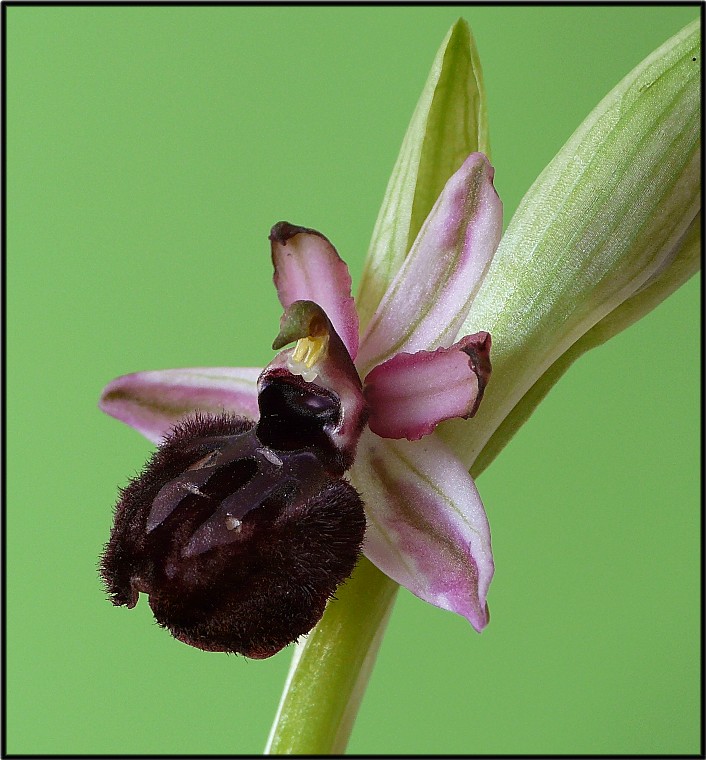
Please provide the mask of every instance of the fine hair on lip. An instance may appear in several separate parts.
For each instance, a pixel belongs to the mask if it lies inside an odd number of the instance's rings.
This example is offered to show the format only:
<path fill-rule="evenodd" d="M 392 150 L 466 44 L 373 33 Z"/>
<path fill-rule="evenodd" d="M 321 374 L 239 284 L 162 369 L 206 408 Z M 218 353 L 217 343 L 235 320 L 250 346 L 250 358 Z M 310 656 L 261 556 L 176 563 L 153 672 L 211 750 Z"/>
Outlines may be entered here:
<path fill-rule="evenodd" d="M 258 437 L 262 424 L 225 414 L 216 416 L 198 415 L 183 420 L 158 448 L 141 474 L 122 490 L 111 537 L 101 561 L 101 574 L 114 605 L 134 607 L 141 592 L 146 594 L 157 622 L 181 641 L 208 651 L 236 652 L 256 659 L 270 656 L 313 628 L 337 587 L 351 574 L 359 555 L 365 530 L 364 506 L 358 494 L 315 444 L 295 447 L 291 436 L 278 446 L 276 425 L 264 425 L 269 436 L 266 443 Z M 314 403 L 320 407 L 309 419 L 323 421 L 334 406 Z"/>

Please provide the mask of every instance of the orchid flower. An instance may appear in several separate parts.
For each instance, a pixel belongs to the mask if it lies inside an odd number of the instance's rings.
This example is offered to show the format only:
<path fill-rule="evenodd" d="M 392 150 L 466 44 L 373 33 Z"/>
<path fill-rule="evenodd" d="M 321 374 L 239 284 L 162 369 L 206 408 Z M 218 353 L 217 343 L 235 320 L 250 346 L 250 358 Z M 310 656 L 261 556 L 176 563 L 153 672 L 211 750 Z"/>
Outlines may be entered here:
<path fill-rule="evenodd" d="M 407 133 L 376 224 L 356 305 L 347 268 L 328 238 L 311 229 L 279 222 L 270 235 L 276 290 L 285 312 L 273 347 L 281 351 L 267 367 L 161 370 L 125 375 L 106 386 L 100 406 L 161 446 L 142 475 L 124 490 L 101 570 L 115 603 L 133 606 L 140 591 L 148 592 L 157 620 L 181 639 L 199 647 L 266 657 L 299 638 L 267 751 L 303 754 L 343 751 L 399 583 L 432 604 L 460 613 L 480 632 L 488 622 L 486 599 L 493 568 L 488 521 L 469 471 L 477 476 L 493 459 L 573 360 L 646 314 L 698 270 L 700 239 L 699 23 L 689 25 L 640 64 L 595 109 L 530 188 L 500 243 L 501 205 L 493 189 L 482 73 L 470 29 L 460 20 L 442 43 Z M 246 562 L 231 564 L 238 592 L 224 588 L 222 574 L 229 550 L 241 541 Z M 347 583 L 360 548 L 364 554 Z"/>
<path fill-rule="evenodd" d="M 465 466 L 433 432 L 440 421 L 474 416 L 490 375 L 490 335 L 482 331 L 455 339 L 500 240 L 502 207 L 493 185 L 493 170 L 484 154 L 474 152 L 448 181 L 403 264 L 380 303 L 361 340 L 348 269 L 332 244 L 320 232 L 281 221 L 270 232 L 275 288 L 285 311 L 274 349 L 295 342 L 295 347 L 281 351 L 265 369 L 209 368 L 151 371 L 122 376 L 105 387 L 101 408 L 162 446 L 147 471 L 124 491 L 102 571 L 115 604 L 135 605 L 138 591 L 148 592 L 157 620 L 179 638 L 203 649 L 241 652 L 252 657 L 269 656 L 311 629 L 321 616 L 328 598 L 352 571 L 365 530 L 364 554 L 390 577 L 426 601 L 464 615 L 479 632 L 488 622 L 486 598 L 493 571 L 489 526 L 478 492 Z M 276 541 L 271 525 L 256 522 L 288 482 L 296 490 L 293 496 L 281 496 L 275 526 L 281 527 L 280 564 L 264 569 L 249 553 Z M 311 520 L 305 573 L 296 573 L 302 561 L 291 543 L 302 545 L 306 510 L 317 512 L 320 528 Z M 264 574 L 270 579 L 268 592 L 257 591 L 258 606 L 242 591 Z M 285 611 L 291 624 L 274 633 L 273 607 Z M 329 502 L 351 517 L 333 526 Z M 345 472 L 361 497 L 367 519 L 357 515 L 357 493 L 342 479 Z M 199 616 L 194 610 L 207 599 L 210 611 Z M 292 580 L 285 587 L 274 579 L 281 573 Z M 337 552 L 335 570 L 328 555 Z"/>

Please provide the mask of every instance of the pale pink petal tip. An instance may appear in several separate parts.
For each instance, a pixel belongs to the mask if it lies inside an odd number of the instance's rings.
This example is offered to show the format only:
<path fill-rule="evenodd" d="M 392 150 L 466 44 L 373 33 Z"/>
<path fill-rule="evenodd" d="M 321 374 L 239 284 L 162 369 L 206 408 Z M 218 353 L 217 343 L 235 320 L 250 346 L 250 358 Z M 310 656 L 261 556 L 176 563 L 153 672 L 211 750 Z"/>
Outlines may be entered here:
<path fill-rule="evenodd" d="M 334 328 L 346 347 L 351 358 L 355 359 L 358 349 L 359 322 L 351 290 L 351 278 L 347 266 L 328 239 L 318 231 L 284 222 L 279 222 L 271 229 L 270 236 L 274 269 L 274 281 L 280 301 L 285 309 L 298 300 L 307 300 L 318 304 L 327 314 Z"/>

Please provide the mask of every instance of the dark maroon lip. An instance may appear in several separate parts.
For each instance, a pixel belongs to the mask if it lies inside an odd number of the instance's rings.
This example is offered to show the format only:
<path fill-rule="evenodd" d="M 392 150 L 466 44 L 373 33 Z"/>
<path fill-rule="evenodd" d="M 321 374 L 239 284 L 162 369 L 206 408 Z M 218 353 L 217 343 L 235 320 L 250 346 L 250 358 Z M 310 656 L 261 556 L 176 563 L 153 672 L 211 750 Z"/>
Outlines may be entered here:
<path fill-rule="evenodd" d="M 113 530 L 101 563 L 101 574 L 114 605 L 134 607 L 141 592 L 146 594 L 157 622 L 179 640 L 206 651 L 239 653 L 252 658 L 269 657 L 307 632 L 318 622 L 329 598 L 352 571 L 359 555 L 365 530 L 363 503 L 354 488 L 329 466 L 325 451 L 314 445 L 294 447 L 291 440 L 277 442 L 274 448 L 261 439 L 261 427 L 248 420 L 223 414 L 219 416 L 197 415 L 182 421 L 151 458 L 142 474 L 125 488 L 117 508 Z M 322 405 L 314 396 L 312 418 L 319 423 L 334 406 L 327 394 Z"/>

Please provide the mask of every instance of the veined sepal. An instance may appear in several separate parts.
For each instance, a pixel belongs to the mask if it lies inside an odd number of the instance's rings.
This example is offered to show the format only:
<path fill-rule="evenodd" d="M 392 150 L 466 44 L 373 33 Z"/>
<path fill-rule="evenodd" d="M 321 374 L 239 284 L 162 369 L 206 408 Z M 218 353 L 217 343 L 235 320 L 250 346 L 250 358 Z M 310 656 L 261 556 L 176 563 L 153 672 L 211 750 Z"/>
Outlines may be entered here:
<path fill-rule="evenodd" d="M 386 191 L 373 233 L 362 277 L 357 303 L 362 328 L 366 326 L 407 255 L 424 222 L 448 179 L 462 164 L 468 155 L 477 151 L 490 155 L 486 100 L 480 58 L 468 23 L 460 18 L 451 28 L 438 51 L 406 133 Z"/>

